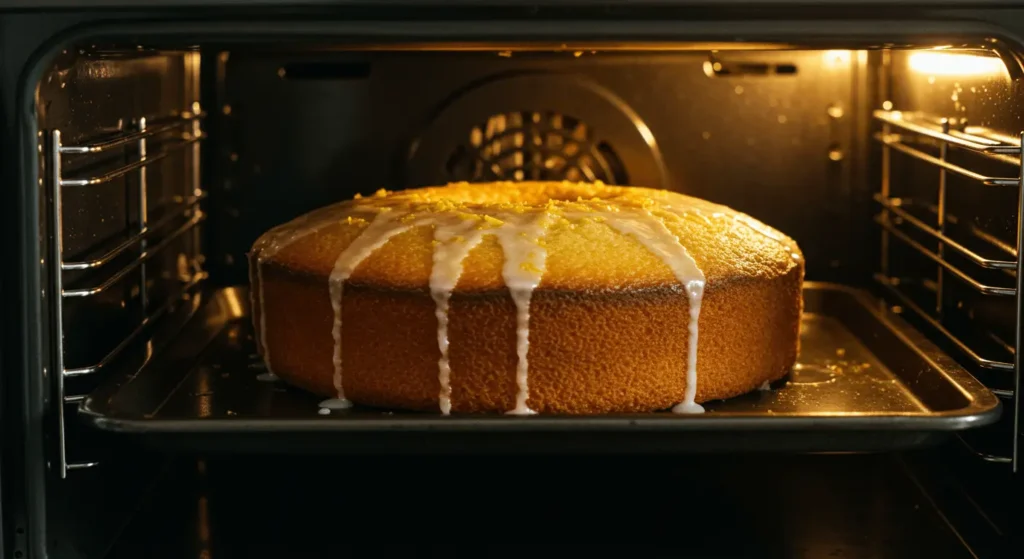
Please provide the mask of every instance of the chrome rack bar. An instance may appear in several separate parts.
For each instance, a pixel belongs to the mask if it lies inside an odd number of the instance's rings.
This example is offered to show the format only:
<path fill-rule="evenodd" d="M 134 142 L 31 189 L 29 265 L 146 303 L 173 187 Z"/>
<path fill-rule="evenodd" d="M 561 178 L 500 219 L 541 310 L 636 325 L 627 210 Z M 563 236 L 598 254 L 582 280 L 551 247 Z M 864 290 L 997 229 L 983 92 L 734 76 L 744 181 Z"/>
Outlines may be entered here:
<path fill-rule="evenodd" d="M 105 183 L 161 160 L 178 151 L 190 145 L 199 141 L 202 137 L 191 137 L 163 149 L 155 155 L 149 156 L 142 156 L 138 159 L 134 161 L 100 176 L 77 179 L 60 179 L 59 186 L 93 186 Z"/>
<path fill-rule="evenodd" d="M 51 292 L 55 294 L 54 315 L 53 320 L 58 333 L 56 340 L 56 351 L 54 356 L 58 397 L 57 403 L 58 429 L 59 474 L 62 479 L 66 477 L 69 466 L 67 459 L 65 435 L 65 391 L 63 343 L 63 299 L 56 295 L 62 293 L 62 270 L 55 270 L 52 274 L 53 287 Z M 63 262 L 62 199 L 62 191 L 60 184 L 62 174 L 61 139 L 61 130 L 52 130 L 50 152 L 52 200 L 52 225 L 51 262 L 58 263 Z"/>
<path fill-rule="evenodd" d="M 990 177 L 964 168 L 910 146 L 903 141 L 902 136 L 895 134 L 875 134 L 874 138 L 887 146 L 917 159 L 925 161 L 945 170 L 950 171 L 965 177 L 979 182 L 986 186 L 1017 186 L 1019 179 L 1013 178 Z"/>
<path fill-rule="evenodd" d="M 893 278 L 880 274 L 875 274 L 874 279 L 900 301 L 901 306 L 910 309 L 933 328 L 940 333 L 960 350 L 981 367 L 987 369 L 1014 372 L 1016 367 L 1010 362 L 1003 362 L 984 358 L 972 349 L 955 335 L 948 330 L 936 319 L 922 309 L 905 294 L 896 287 L 897 282 Z"/>
<path fill-rule="evenodd" d="M 187 117 L 163 123 L 159 123 L 154 126 L 143 127 L 136 131 L 121 135 L 107 140 L 79 146 L 60 146 L 60 154 L 94 154 L 129 145 L 154 136 L 180 128 L 185 129 L 186 126 L 191 126 L 192 121 L 197 121 L 200 117 Z"/>
<path fill-rule="evenodd" d="M 959 432 L 955 437 L 958 439 L 968 452 L 987 462 L 1002 464 L 1010 464 L 1014 462 L 1014 458 L 1010 457 L 995 455 L 982 452 L 974 448 Z"/>
<path fill-rule="evenodd" d="M 1015 296 L 1017 292 L 1015 288 L 1000 287 L 983 284 L 972 278 L 957 267 L 947 261 L 941 256 L 929 250 L 892 224 L 891 219 L 880 216 L 875 217 L 875 221 L 891 234 L 908 245 L 916 251 L 922 254 L 952 273 L 979 292 L 986 295 Z"/>
<path fill-rule="evenodd" d="M 189 217 L 195 209 L 197 204 L 207 197 L 205 192 L 201 191 L 199 195 L 188 197 L 182 205 L 181 211 L 170 213 L 156 222 L 148 225 L 135 235 L 124 241 L 109 251 L 94 259 L 74 262 L 65 262 L 60 265 L 63 270 L 82 270 L 102 267 L 127 250 L 140 244 L 140 241 L 146 240 L 153 232 L 160 229 L 178 219 L 184 217 Z"/>
<path fill-rule="evenodd" d="M 176 239 L 196 226 L 205 219 L 205 214 L 197 210 L 189 220 L 166 237 L 159 243 L 145 250 L 129 264 L 119 270 L 98 286 L 71 290 L 62 290 L 62 297 L 87 297 L 101 293 L 116 283 L 126 275 L 138 267 Z"/>
<path fill-rule="evenodd" d="M 980 267 L 988 269 L 1017 269 L 1017 261 L 1008 261 L 989 259 L 983 257 L 937 230 L 929 226 L 908 212 L 902 209 L 902 201 L 898 198 L 887 198 L 876 192 L 874 199 L 887 210 L 902 220 L 912 225 L 918 230 L 927 234 L 938 241 L 942 242 L 944 246 L 952 249 L 964 256 Z"/>
<path fill-rule="evenodd" d="M 205 274 L 197 274 L 190 281 L 183 286 L 178 295 L 170 297 L 166 302 L 144 318 L 131 333 L 127 336 L 112 350 L 108 353 L 98 362 L 90 366 L 64 369 L 63 374 L 66 378 L 71 378 L 90 375 L 99 372 L 119 355 L 125 349 L 131 345 L 134 340 L 152 324 L 173 308 L 180 298 L 197 286 L 201 280 L 205 278 Z"/>
<path fill-rule="evenodd" d="M 1011 245 L 989 233 L 972 223 L 965 224 L 971 235 L 1015 259 L 1019 256 L 1015 246 Z M 896 204 L 904 208 L 910 206 L 918 206 L 923 208 L 933 215 L 937 215 L 938 211 L 938 206 L 934 204 L 926 202 L 922 203 L 912 198 L 904 197 L 894 197 L 890 199 Z M 949 223 L 956 224 L 961 222 L 954 214 L 947 214 L 946 218 Z M 1016 270 L 1016 260 L 1014 260 L 1012 270 Z"/>
<path fill-rule="evenodd" d="M 1024 351 L 1024 296 L 1019 296 L 1016 300 L 1015 348 L 1013 365 L 1016 372 L 1014 383 L 1015 394 L 1020 395 L 1024 389 L 1024 379 L 1022 373 L 1022 351 Z M 1013 402 L 1012 441 L 1012 449 L 1011 460 L 1013 473 L 1017 472 L 1020 464 L 1019 457 L 1021 443 L 1024 436 L 1021 432 L 1021 415 L 1024 411 L 1020 398 Z M 1020 173 L 1018 189 L 1017 226 L 1017 246 L 1018 254 L 1024 250 L 1024 168 Z M 1016 289 L 1019 294 L 1024 295 L 1024 259 L 1017 257 Z M 1020 132 L 1020 161 L 1024 164 L 1024 132 Z"/>
<path fill-rule="evenodd" d="M 1021 154 L 1021 146 L 1011 142 L 997 140 L 959 131 L 944 131 L 942 126 L 941 119 L 930 119 L 919 113 L 884 110 L 875 110 L 873 114 L 874 118 L 888 125 L 978 153 L 989 155 L 993 154 L 1016 155 Z M 1016 161 L 1015 164 L 1020 165 L 1020 161 Z"/>

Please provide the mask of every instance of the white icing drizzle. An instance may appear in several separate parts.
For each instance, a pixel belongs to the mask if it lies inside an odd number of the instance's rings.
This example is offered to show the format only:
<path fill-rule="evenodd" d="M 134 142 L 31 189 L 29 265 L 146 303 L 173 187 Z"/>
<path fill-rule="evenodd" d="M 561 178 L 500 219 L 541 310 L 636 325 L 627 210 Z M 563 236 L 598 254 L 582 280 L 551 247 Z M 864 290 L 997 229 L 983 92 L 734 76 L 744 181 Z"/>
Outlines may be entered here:
<path fill-rule="evenodd" d="M 674 413 L 701 413 L 705 410 L 695 400 L 697 381 L 697 354 L 699 331 L 699 316 L 706 280 L 704 274 L 679 240 L 665 225 L 663 221 L 645 210 L 623 210 L 619 212 L 611 212 L 605 215 L 607 224 L 621 233 L 632 236 L 669 266 L 676 278 L 686 291 L 689 301 L 688 345 L 685 392 L 683 401 L 672 408 Z"/>
<path fill-rule="evenodd" d="M 410 229 L 413 224 L 400 222 L 394 212 L 383 208 L 368 226 L 342 252 L 337 258 L 329 279 L 329 292 L 334 315 L 332 334 L 334 341 L 333 361 L 334 369 L 334 384 L 337 394 L 337 400 L 346 402 L 343 385 L 342 356 L 342 300 L 344 283 L 360 263 L 394 236 Z"/>
<path fill-rule="evenodd" d="M 254 308 L 258 309 L 259 319 L 259 345 L 262 350 L 262 357 L 268 373 L 274 375 L 270 359 L 270 352 L 266 335 L 266 321 L 263 270 L 264 262 L 291 244 L 331 224 L 336 222 L 336 205 L 332 205 L 304 215 L 291 222 L 276 227 L 259 239 L 253 250 L 257 253 L 255 271 L 258 287 L 258 293 L 252 295 Z M 250 282 L 254 273 L 250 268 Z"/>
<path fill-rule="evenodd" d="M 344 398 L 333 398 L 324 400 L 319 403 L 319 413 L 322 415 L 326 415 L 335 410 L 342 410 L 351 408 L 353 406 L 352 402 Z"/>
<path fill-rule="evenodd" d="M 749 217 L 724 207 L 694 198 L 683 202 L 676 208 L 655 193 L 654 206 L 640 203 L 635 199 L 578 200 L 579 206 L 561 208 L 558 203 L 545 206 L 514 207 L 497 204 L 445 204 L 442 199 L 421 199 L 418 206 L 405 199 L 380 194 L 348 209 L 329 206 L 267 232 L 257 243 L 255 274 L 259 288 L 253 299 L 259 310 L 259 339 L 268 372 L 260 376 L 261 380 L 277 379 L 270 368 L 266 334 L 262 264 L 288 245 L 331 224 L 358 215 L 371 221 L 337 257 L 329 279 L 329 292 L 334 315 L 332 331 L 335 398 L 320 402 L 321 414 L 353 405 L 344 395 L 342 357 L 342 304 L 344 283 L 364 260 L 395 236 L 420 225 L 434 226 L 434 247 L 429 287 L 434 302 L 437 324 L 439 393 L 438 403 L 441 413 L 448 416 L 452 410 L 448 328 L 451 296 L 463 272 L 463 262 L 488 234 L 495 236 L 504 254 L 502 276 L 516 307 L 516 397 L 514 407 L 506 413 L 520 416 L 537 413 L 528 406 L 529 388 L 530 307 L 533 294 L 545 273 L 547 253 L 542 240 L 554 216 L 572 219 L 598 218 L 619 233 L 631 236 L 666 264 L 687 294 L 689 305 L 688 345 L 683 400 L 671 409 L 676 413 L 701 413 L 705 409 L 696 402 L 699 318 L 707 278 L 677 236 L 666 225 L 664 219 L 696 219 L 711 225 L 713 220 L 728 217 L 786 246 L 795 260 L 801 257 L 794 241 Z"/>
<path fill-rule="evenodd" d="M 547 252 L 540 242 L 545 233 L 549 214 L 542 213 L 536 216 L 524 219 L 517 216 L 508 216 L 506 223 L 496 229 L 495 233 L 504 253 L 503 278 L 517 309 L 516 347 L 517 351 L 517 364 L 516 377 L 517 391 L 515 408 L 505 413 L 515 415 L 531 415 L 537 413 L 526 404 L 529 396 L 528 381 L 528 364 L 530 304 L 533 292 L 540 282 L 545 268 Z"/>
<path fill-rule="evenodd" d="M 439 407 L 443 415 L 449 415 L 451 411 L 451 391 L 450 380 L 451 370 L 448 355 L 448 311 L 451 294 L 457 283 L 463 269 L 463 262 L 471 250 L 482 241 L 484 234 L 474 219 L 451 224 L 438 222 L 435 226 L 434 240 L 438 242 L 433 253 L 433 265 L 429 283 L 430 291 L 436 305 L 435 313 L 438 325 L 437 338 L 441 356 L 438 363 L 439 371 Z"/>
<path fill-rule="evenodd" d="M 257 380 L 263 382 L 275 382 L 281 379 L 274 373 L 268 371 L 257 375 Z"/>

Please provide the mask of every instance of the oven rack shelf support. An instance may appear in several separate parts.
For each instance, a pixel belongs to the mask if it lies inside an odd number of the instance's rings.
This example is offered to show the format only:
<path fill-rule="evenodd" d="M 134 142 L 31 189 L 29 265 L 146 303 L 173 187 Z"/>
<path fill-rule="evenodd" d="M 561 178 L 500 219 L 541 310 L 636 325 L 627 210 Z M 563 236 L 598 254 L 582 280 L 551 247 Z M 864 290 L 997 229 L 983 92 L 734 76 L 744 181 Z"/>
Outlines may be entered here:
<path fill-rule="evenodd" d="M 891 110 L 875 110 L 872 117 L 881 123 L 881 131 L 872 137 L 882 145 L 881 190 L 873 199 L 882 207 L 875 219 L 882 231 L 880 272 L 873 277 L 901 307 L 910 311 L 946 339 L 979 367 L 1012 374 L 1013 389 L 995 388 L 991 390 L 998 396 L 1010 401 L 1013 409 L 1012 446 L 1009 456 L 979 451 L 961 436 L 961 441 L 969 452 L 988 462 L 1010 465 L 1015 472 L 1018 468 L 1021 439 L 1020 410 L 1016 403 L 1022 389 L 1021 354 L 1024 344 L 1024 315 L 1020 294 L 1024 292 L 1024 264 L 1019 254 L 1024 242 L 1024 132 L 1014 137 L 997 133 L 982 127 L 954 126 L 952 120 L 922 113 Z M 947 235 L 946 180 L 949 173 L 964 177 L 986 188 L 1015 188 L 1017 192 L 1017 247 L 1010 247 L 979 231 L 972 231 L 974 236 L 1012 258 L 990 258 L 982 255 Z M 1011 361 L 986 357 L 943 325 L 943 283 L 948 273 L 984 296 L 1012 297 L 1016 306 L 1015 341 L 1007 348 L 1013 356 Z M 938 201 L 934 208 L 928 208 L 935 216 L 935 225 L 929 224 L 905 209 L 913 200 L 891 196 L 891 164 L 893 151 L 923 162 L 938 169 Z M 889 269 L 889 248 L 894 240 L 937 264 L 935 283 L 935 309 L 927 310 L 901 288 L 901 278 L 892 276 Z M 954 149 L 966 151 L 1015 167 L 1017 176 L 989 176 L 949 161 L 949 152 Z M 1014 279 L 1012 287 L 987 285 L 947 258 L 953 253 L 980 269 L 1001 270 Z M 932 250 L 908 234 L 908 230 L 934 243 L 938 250 Z M 938 156 L 920 148 L 925 145 L 938 150 Z"/>
<path fill-rule="evenodd" d="M 201 127 L 203 112 L 197 111 L 155 121 L 139 118 L 133 129 L 95 141 L 74 145 L 64 145 L 60 129 L 52 130 L 50 134 L 49 167 L 52 202 L 52 226 L 51 261 L 59 264 L 59 269 L 54 272 L 53 291 L 60 294 L 55 304 L 54 319 L 60 333 L 56 340 L 56 400 L 58 432 L 59 475 L 64 479 L 70 471 L 91 468 L 100 464 L 95 461 L 71 462 L 68 457 L 66 433 L 66 405 L 79 403 L 86 395 L 68 393 L 66 383 L 68 379 L 99 374 L 129 347 L 142 340 L 155 324 L 192 296 L 208 275 L 202 270 L 196 233 L 206 217 L 200 205 L 207 195 L 201 187 L 198 169 L 200 153 L 197 144 L 206 137 Z M 127 232 L 127 238 L 97 257 L 70 261 L 64 259 L 62 191 L 66 188 L 88 188 L 106 183 L 128 175 L 137 176 L 137 225 Z M 134 271 L 139 271 L 138 291 L 143 315 L 135 327 L 99 360 L 87 366 L 66 367 L 62 309 L 66 299 L 94 297 L 104 292 Z M 150 222 L 147 195 L 147 170 L 151 165 L 180 153 L 191 158 L 193 171 L 187 195 L 177 197 L 157 220 Z M 158 304 L 152 305 L 147 292 L 146 263 L 177 240 L 192 234 L 193 252 L 188 264 L 189 276 L 180 278 L 178 288 Z M 120 148 L 135 148 L 131 160 L 112 169 L 67 178 L 62 171 L 65 156 L 101 154 Z M 131 255 L 131 259 L 110 272 L 98 283 L 70 289 L 64 287 L 64 272 L 105 269 L 118 260 Z M 170 139 L 161 143 L 157 151 L 150 151 L 150 141 L 162 136 Z"/>

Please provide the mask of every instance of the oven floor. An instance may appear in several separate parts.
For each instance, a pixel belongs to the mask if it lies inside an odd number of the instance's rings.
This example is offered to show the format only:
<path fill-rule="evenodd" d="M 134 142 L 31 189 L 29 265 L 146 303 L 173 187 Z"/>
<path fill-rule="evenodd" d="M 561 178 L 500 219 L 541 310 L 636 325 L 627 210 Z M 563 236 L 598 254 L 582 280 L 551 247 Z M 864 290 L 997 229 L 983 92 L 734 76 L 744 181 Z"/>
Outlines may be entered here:
<path fill-rule="evenodd" d="M 407 457 L 328 459 L 243 457 L 179 463 L 151 494 L 110 553 L 109 557 L 295 558 L 318 557 L 490 557 L 557 556 L 815 558 L 965 558 L 973 557 L 914 484 L 899 460 L 890 455 L 732 456 L 640 458 L 604 457 Z"/>

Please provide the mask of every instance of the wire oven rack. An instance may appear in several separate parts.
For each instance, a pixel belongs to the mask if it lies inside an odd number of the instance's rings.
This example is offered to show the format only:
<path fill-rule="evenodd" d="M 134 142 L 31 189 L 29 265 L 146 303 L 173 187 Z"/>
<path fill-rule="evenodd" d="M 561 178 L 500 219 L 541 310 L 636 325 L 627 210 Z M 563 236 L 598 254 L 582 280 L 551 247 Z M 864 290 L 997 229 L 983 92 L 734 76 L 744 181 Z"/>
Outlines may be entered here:
<path fill-rule="evenodd" d="M 56 367 L 60 374 L 56 375 L 59 469 L 62 479 L 71 471 L 98 466 L 96 461 L 69 461 L 67 447 L 65 405 L 80 403 L 86 394 L 68 393 L 67 379 L 98 375 L 127 348 L 148 338 L 155 324 L 188 299 L 206 277 L 199 260 L 198 227 L 206 217 L 199 205 L 206 195 L 201 187 L 199 169 L 199 141 L 204 138 L 201 122 L 203 115 L 196 102 L 191 111 L 160 119 L 138 118 L 132 127 L 99 140 L 70 145 L 63 144 L 61 129 L 50 131 L 49 162 L 54 231 L 51 249 L 51 261 L 60 263 L 60 270 L 54 274 L 54 288 L 61 296 L 55 306 L 55 323 L 61 330 L 56 339 Z M 90 188 L 132 175 L 138 201 L 133 209 L 137 215 L 124 240 L 101 254 L 87 259 L 66 260 L 64 254 L 62 191 L 66 188 Z M 66 367 L 65 353 L 63 313 L 66 299 L 97 297 L 137 270 L 140 279 L 137 288 L 143 315 L 134 328 L 97 361 L 87 366 Z M 147 170 L 154 163 L 179 154 L 192 160 L 188 195 L 175 197 L 174 206 L 151 222 L 147 198 Z M 177 291 L 155 301 L 150 300 L 146 272 L 147 262 L 180 239 L 193 243 L 188 268 L 193 272 L 180 279 Z M 66 157 L 116 153 L 118 149 L 131 153 L 128 161 L 112 169 L 75 176 L 65 176 L 63 166 Z M 65 272 L 97 270 L 103 278 L 83 286 L 65 287 Z M 119 263 L 116 269 L 107 271 L 112 263 Z"/>
<path fill-rule="evenodd" d="M 1023 289 L 1024 273 L 1018 247 L 1024 246 L 1024 172 L 1021 167 L 1024 156 L 1024 133 L 1016 137 L 1006 136 L 981 127 L 969 127 L 964 123 L 921 113 L 877 109 L 872 116 L 881 123 L 881 132 L 873 136 L 882 146 L 881 171 L 881 189 L 873 198 L 882 207 L 875 219 L 881 227 L 881 270 L 874 277 L 903 309 L 907 309 L 932 328 L 980 368 L 1012 375 L 1011 388 L 991 387 L 992 392 L 1009 403 L 1013 413 L 1012 449 L 1009 455 L 987 453 L 976 449 L 964 437 L 959 438 L 969 450 L 986 461 L 1011 465 L 1015 472 L 1019 465 L 1020 427 L 1020 406 L 1017 400 L 1021 391 L 1020 357 L 1023 340 L 1021 299 L 1017 296 Z M 972 228 L 971 236 L 1002 258 L 985 257 L 947 234 L 947 179 L 951 173 L 985 187 L 1017 189 L 1017 224 L 1016 247 L 1007 244 L 977 228 Z M 1001 343 L 1013 359 L 996 357 L 979 350 L 942 322 L 945 278 L 954 278 L 985 297 L 1005 297 L 1015 308 L 1015 335 L 1013 341 Z M 938 169 L 937 203 L 928 210 L 935 215 L 934 226 L 905 208 L 914 202 L 892 195 L 892 155 L 894 151 Z M 934 310 L 927 310 L 906 293 L 900 277 L 891 275 L 890 242 L 897 241 L 936 264 Z M 953 162 L 950 155 L 953 150 L 964 150 L 984 159 L 996 161 L 1017 168 L 1016 177 L 989 176 Z M 954 263 L 948 256 L 954 255 L 978 269 L 1000 270 L 1013 279 L 1013 287 L 993 285 L 976 279 L 977 274 Z M 914 238 L 925 238 L 935 249 Z M 922 149 L 922 144 L 930 146 L 931 150 Z"/>

